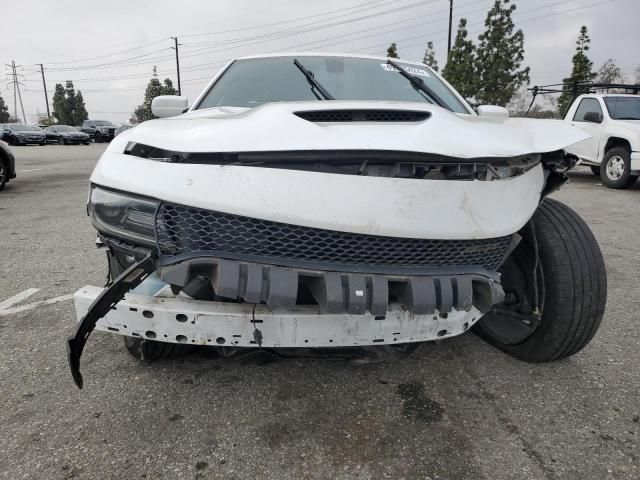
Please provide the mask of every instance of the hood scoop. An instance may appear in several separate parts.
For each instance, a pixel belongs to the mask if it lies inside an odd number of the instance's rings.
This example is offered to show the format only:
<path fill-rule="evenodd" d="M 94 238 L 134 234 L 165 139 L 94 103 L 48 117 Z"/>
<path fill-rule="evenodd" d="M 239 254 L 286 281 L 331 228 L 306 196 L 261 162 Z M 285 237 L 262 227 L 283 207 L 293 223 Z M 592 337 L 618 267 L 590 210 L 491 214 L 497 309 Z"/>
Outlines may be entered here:
<path fill-rule="evenodd" d="M 307 121 L 316 123 L 355 122 L 419 122 L 428 119 L 432 113 L 425 111 L 403 110 L 379 109 L 335 109 L 333 110 L 318 110 L 294 112 L 295 115 Z"/>

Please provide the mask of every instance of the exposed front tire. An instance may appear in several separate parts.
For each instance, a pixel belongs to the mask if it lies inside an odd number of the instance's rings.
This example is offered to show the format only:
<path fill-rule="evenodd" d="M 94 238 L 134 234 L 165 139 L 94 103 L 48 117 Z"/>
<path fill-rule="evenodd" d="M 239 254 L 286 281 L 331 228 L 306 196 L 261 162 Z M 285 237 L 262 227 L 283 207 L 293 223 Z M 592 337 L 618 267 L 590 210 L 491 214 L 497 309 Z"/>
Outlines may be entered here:
<path fill-rule="evenodd" d="M 61 145 L 65 145 L 65 142 L 63 137 L 59 137 L 58 140 L 58 144 Z"/>
<path fill-rule="evenodd" d="M 496 347 L 517 358 L 530 362 L 546 362 L 558 360 L 571 356 L 586 346 L 594 336 L 602 320 L 606 302 L 607 285 L 605 265 L 598 243 L 586 223 L 571 209 L 558 201 L 547 199 L 540 206 L 529 223 L 520 233 L 523 239 L 502 268 L 505 301 L 483 317 L 474 329 L 481 337 Z"/>
<path fill-rule="evenodd" d="M 600 176 L 601 169 L 600 166 L 590 166 L 590 168 L 593 174 L 597 176 Z"/>
<path fill-rule="evenodd" d="M 8 179 L 9 173 L 6 163 L 4 159 L 0 157 L 0 191 L 2 191 Z"/>
<path fill-rule="evenodd" d="M 158 360 L 174 358 L 187 353 L 192 346 L 172 343 L 161 342 L 133 337 L 124 336 L 124 342 L 125 346 L 130 354 L 136 359 L 147 362 L 153 362 Z"/>
<path fill-rule="evenodd" d="M 95 143 L 102 143 L 103 141 L 103 137 L 101 133 L 99 132 L 98 131 L 95 135 Z"/>
<path fill-rule="evenodd" d="M 621 147 L 616 147 L 607 151 L 602 162 L 600 175 L 603 184 L 610 188 L 623 189 L 630 187 L 637 180 L 637 176 L 631 175 L 631 160 L 629 151 L 625 148 Z"/>

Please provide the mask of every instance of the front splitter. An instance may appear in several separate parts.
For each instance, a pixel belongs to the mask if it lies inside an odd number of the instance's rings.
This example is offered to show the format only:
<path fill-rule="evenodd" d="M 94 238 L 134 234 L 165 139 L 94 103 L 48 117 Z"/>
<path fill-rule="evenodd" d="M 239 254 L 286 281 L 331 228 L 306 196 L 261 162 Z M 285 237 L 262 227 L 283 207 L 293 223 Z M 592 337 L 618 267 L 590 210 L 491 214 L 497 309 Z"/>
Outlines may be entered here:
<path fill-rule="evenodd" d="M 352 346 L 360 346 L 429 341 L 462 334 L 483 316 L 474 306 L 468 311 L 452 311 L 447 314 L 428 314 L 416 315 L 396 304 L 390 304 L 385 316 L 322 313 L 318 307 L 300 306 L 284 309 L 273 308 L 258 304 L 199 301 L 180 298 L 165 298 L 129 293 L 103 318 L 97 322 L 97 330 L 164 342 L 243 347 L 254 347 L 258 346 L 274 348 Z M 87 312 L 94 299 L 103 291 L 102 287 L 86 286 L 75 292 L 74 299 L 77 318 L 81 319 Z"/>

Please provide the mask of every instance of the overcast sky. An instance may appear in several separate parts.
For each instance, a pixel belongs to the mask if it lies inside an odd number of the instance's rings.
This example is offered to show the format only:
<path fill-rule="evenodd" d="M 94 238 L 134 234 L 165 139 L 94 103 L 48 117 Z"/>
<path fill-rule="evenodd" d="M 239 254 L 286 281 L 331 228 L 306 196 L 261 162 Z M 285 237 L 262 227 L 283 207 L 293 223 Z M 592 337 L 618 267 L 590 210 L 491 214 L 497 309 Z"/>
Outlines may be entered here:
<path fill-rule="evenodd" d="M 443 67 L 447 44 L 448 0 L 219 0 L 213 1 L 177 0 L 110 0 L 100 3 L 74 0 L 1 1 L 2 19 L 0 61 L 5 65 L 15 61 L 24 77 L 23 102 L 28 121 L 35 122 L 37 113 L 47 113 L 38 63 L 44 64 L 50 101 L 56 83 L 73 79 L 75 88 L 82 91 L 91 118 L 125 122 L 136 106 L 142 102 L 145 87 L 156 65 L 161 79 L 168 77 L 175 81 L 175 56 L 171 36 L 179 36 L 183 94 L 193 101 L 210 77 L 229 59 L 241 55 L 291 50 L 304 51 L 353 52 L 384 56 L 388 43 L 396 41 L 400 58 L 416 61 L 422 60 L 427 40 L 434 42 L 439 63 Z M 532 85 L 556 83 L 568 74 L 580 25 L 587 25 L 592 41 L 590 56 L 596 68 L 612 57 L 631 80 L 640 62 L 639 0 L 512 0 L 518 7 L 514 22 L 525 34 L 525 65 L 530 65 Z M 476 40 L 493 0 L 454 0 L 454 32 L 461 17 L 467 18 L 471 37 Z M 14 112 L 13 89 L 2 83 L 0 93 Z"/>

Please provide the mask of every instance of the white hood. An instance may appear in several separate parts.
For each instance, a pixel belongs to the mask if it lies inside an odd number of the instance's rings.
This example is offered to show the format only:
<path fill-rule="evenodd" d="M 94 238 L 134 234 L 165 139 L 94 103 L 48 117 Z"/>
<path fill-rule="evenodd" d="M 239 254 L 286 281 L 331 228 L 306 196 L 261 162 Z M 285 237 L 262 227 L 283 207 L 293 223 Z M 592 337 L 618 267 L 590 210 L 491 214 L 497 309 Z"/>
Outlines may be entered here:
<path fill-rule="evenodd" d="M 460 158 L 505 157 L 555 151 L 589 138 L 588 134 L 559 120 L 481 117 L 473 115 L 455 114 L 440 107 L 421 103 L 387 102 L 332 101 L 328 102 L 295 102 L 266 104 L 252 109 L 234 108 L 215 108 L 195 111 L 177 117 L 148 121 L 118 136 L 108 150 L 122 152 L 127 142 L 133 141 L 164 149 L 183 152 L 228 152 L 318 150 L 392 150 L 421 152 Z M 419 122 L 381 122 L 315 123 L 296 116 L 295 112 L 326 109 L 381 109 L 425 111 L 432 113 L 429 119 Z"/>

